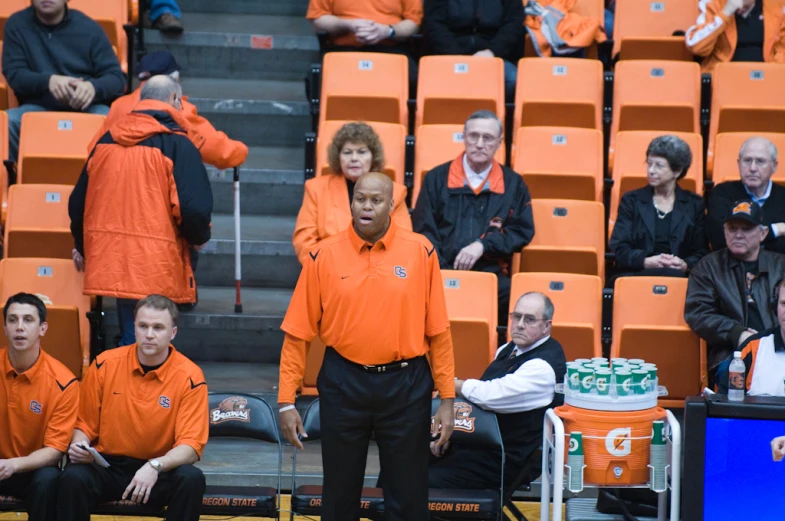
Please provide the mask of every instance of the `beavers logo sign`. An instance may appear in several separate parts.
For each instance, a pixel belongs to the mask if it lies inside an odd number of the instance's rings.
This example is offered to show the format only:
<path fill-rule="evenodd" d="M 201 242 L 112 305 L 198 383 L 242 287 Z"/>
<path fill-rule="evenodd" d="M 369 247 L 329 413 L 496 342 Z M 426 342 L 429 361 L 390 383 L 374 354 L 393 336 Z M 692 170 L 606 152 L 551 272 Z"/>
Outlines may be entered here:
<path fill-rule="evenodd" d="M 217 424 L 229 421 L 235 421 L 250 422 L 250 410 L 247 406 L 247 399 L 239 396 L 235 396 L 224 399 L 216 408 L 211 410 L 210 415 L 210 423 Z"/>
<path fill-rule="evenodd" d="M 465 402 L 454 402 L 454 429 L 470 433 L 475 431 L 475 419 L 472 415 L 472 406 Z"/>

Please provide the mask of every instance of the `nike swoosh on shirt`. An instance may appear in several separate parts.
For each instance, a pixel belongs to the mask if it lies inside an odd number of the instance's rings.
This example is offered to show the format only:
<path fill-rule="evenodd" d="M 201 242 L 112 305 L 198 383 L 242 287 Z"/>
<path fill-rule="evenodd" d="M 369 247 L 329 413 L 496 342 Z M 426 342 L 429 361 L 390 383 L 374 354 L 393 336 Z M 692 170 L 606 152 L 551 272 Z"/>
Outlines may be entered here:
<path fill-rule="evenodd" d="M 64 385 L 60 384 L 59 380 L 57 383 L 61 391 L 65 391 L 71 384 L 77 381 L 76 377 L 75 379 L 74 377 L 73 379 Z"/>
<path fill-rule="evenodd" d="M 429 258 L 432 255 L 435 250 L 435 247 L 432 247 L 430 251 L 427 250 L 427 247 L 426 250 Z"/>
<path fill-rule="evenodd" d="M 206 382 L 202 382 L 197 384 L 196 385 L 192 379 L 188 379 L 190 380 L 191 389 L 195 389 L 199 387 L 199 386 L 206 385 Z"/>
<path fill-rule="evenodd" d="M 313 261 L 315 261 L 316 260 L 318 255 L 320 252 L 320 250 L 318 250 L 314 253 L 315 252 L 309 252 L 309 254 Z"/>

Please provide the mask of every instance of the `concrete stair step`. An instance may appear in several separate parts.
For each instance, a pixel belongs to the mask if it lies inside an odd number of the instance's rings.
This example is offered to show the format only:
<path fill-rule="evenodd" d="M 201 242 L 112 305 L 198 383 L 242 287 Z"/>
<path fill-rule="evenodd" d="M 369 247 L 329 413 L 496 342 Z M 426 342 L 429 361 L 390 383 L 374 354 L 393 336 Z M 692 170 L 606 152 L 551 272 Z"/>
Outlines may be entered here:
<path fill-rule="evenodd" d="M 249 156 L 245 164 L 240 167 L 240 195 L 241 211 L 243 215 L 273 215 L 296 216 L 302 203 L 304 178 L 303 163 L 303 148 L 249 147 Z M 211 183 L 214 201 L 214 213 L 233 213 L 233 170 L 222 171 L 206 164 Z"/>
<path fill-rule="evenodd" d="M 271 216 L 246 216 L 241 216 L 241 255 L 243 287 L 264 287 L 293 288 L 299 275 L 300 265 L 296 257 L 292 243 L 292 235 L 295 224 L 295 217 Z M 234 259 L 235 255 L 234 220 L 232 215 L 214 214 L 212 222 L 212 239 L 200 253 L 196 276 L 197 284 L 207 286 L 234 286 Z"/>
<path fill-rule="evenodd" d="M 199 304 L 194 311 L 183 312 L 180 317 L 178 335 L 173 344 L 195 362 L 226 362 L 278 364 L 283 338 L 280 326 L 291 299 L 292 289 L 242 288 L 243 314 L 234 314 L 235 287 L 219 287 L 199 286 Z M 105 299 L 104 306 L 108 348 L 113 346 L 115 336 L 119 334 L 115 303 L 114 299 Z"/>
<path fill-rule="evenodd" d="M 273 15 L 296 16 L 304 17 L 307 10 L 308 0 L 233 0 L 229 2 L 217 2 L 213 0 L 179 0 L 181 11 L 189 13 L 193 12 L 206 13 L 220 13 L 266 15 Z"/>
<path fill-rule="evenodd" d="M 303 81 L 262 80 L 244 80 L 209 78 L 187 78 L 183 80 L 184 91 L 201 115 L 205 117 L 219 130 L 226 132 L 231 138 L 239 140 L 250 146 L 302 146 L 304 133 L 311 129 L 310 106 L 306 100 Z"/>
<path fill-rule="evenodd" d="M 210 13 L 199 13 L 185 12 L 182 17 L 187 31 L 177 36 L 167 35 L 154 30 L 145 30 L 145 45 L 151 50 L 168 48 L 180 63 L 184 77 L 209 77 L 214 78 L 303 80 L 308 66 L 318 54 L 318 41 L 309 22 L 302 16 L 281 16 L 237 14 L 224 14 L 220 16 Z M 222 6 L 225 2 L 215 2 Z"/>

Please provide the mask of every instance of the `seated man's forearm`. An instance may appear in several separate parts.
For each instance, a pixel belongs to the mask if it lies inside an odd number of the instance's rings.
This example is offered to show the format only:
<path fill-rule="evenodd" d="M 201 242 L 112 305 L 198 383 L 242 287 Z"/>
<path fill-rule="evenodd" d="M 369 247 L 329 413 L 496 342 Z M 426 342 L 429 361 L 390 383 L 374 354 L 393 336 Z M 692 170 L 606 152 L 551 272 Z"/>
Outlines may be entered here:
<path fill-rule="evenodd" d="M 349 20 L 346 20 L 333 15 L 324 15 L 318 18 L 317 18 L 312 21 L 315 32 L 325 32 L 333 36 L 345 34 L 352 31 L 352 26 Z"/>
<path fill-rule="evenodd" d="M 91 440 L 88 435 L 79 429 L 74 429 L 71 441 L 71 446 L 75 443 L 84 442 L 89 445 L 91 445 Z"/>
<path fill-rule="evenodd" d="M 63 458 L 63 453 L 56 449 L 49 447 L 44 447 L 27 456 L 12 459 L 16 473 L 20 473 L 31 472 L 39 469 L 45 467 L 55 466 Z"/>
<path fill-rule="evenodd" d="M 162 471 L 171 471 L 183 465 L 192 464 L 198 461 L 198 455 L 194 448 L 188 445 L 183 444 L 173 448 L 165 455 L 157 459 L 162 464 Z"/>

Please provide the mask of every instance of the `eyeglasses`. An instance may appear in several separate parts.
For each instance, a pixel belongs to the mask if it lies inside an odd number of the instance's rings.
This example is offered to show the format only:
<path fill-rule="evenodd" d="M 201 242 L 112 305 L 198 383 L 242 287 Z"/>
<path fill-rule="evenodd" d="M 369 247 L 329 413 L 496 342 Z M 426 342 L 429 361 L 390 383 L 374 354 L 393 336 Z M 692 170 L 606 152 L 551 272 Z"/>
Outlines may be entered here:
<path fill-rule="evenodd" d="M 531 315 L 524 315 L 514 312 L 509 314 L 510 319 L 512 324 L 517 324 L 523 319 L 524 324 L 527 326 L 532 326 L 536 324 L 541 321 L 546 320 L 543 318 L 538 318 Z"/>
<path fill-rule="evenodd" d="M 476 144 L 482 139 L 484 143 L 489 144 L 495 143 L 499 138 L 499 137 L 488 134 L 470 133 L 464 136 L 464 140 L 471 144 Z"/>
<path fill-rule="evenodd" d="M 770 162 L 770 160 L 761 158 L 756 158 L 746 157 L 740 159 L 741 164 L 746 167 L 750 167 L 754 162 L 756 166 L 761 167 L 761 168 L 767 166 Z"/>

